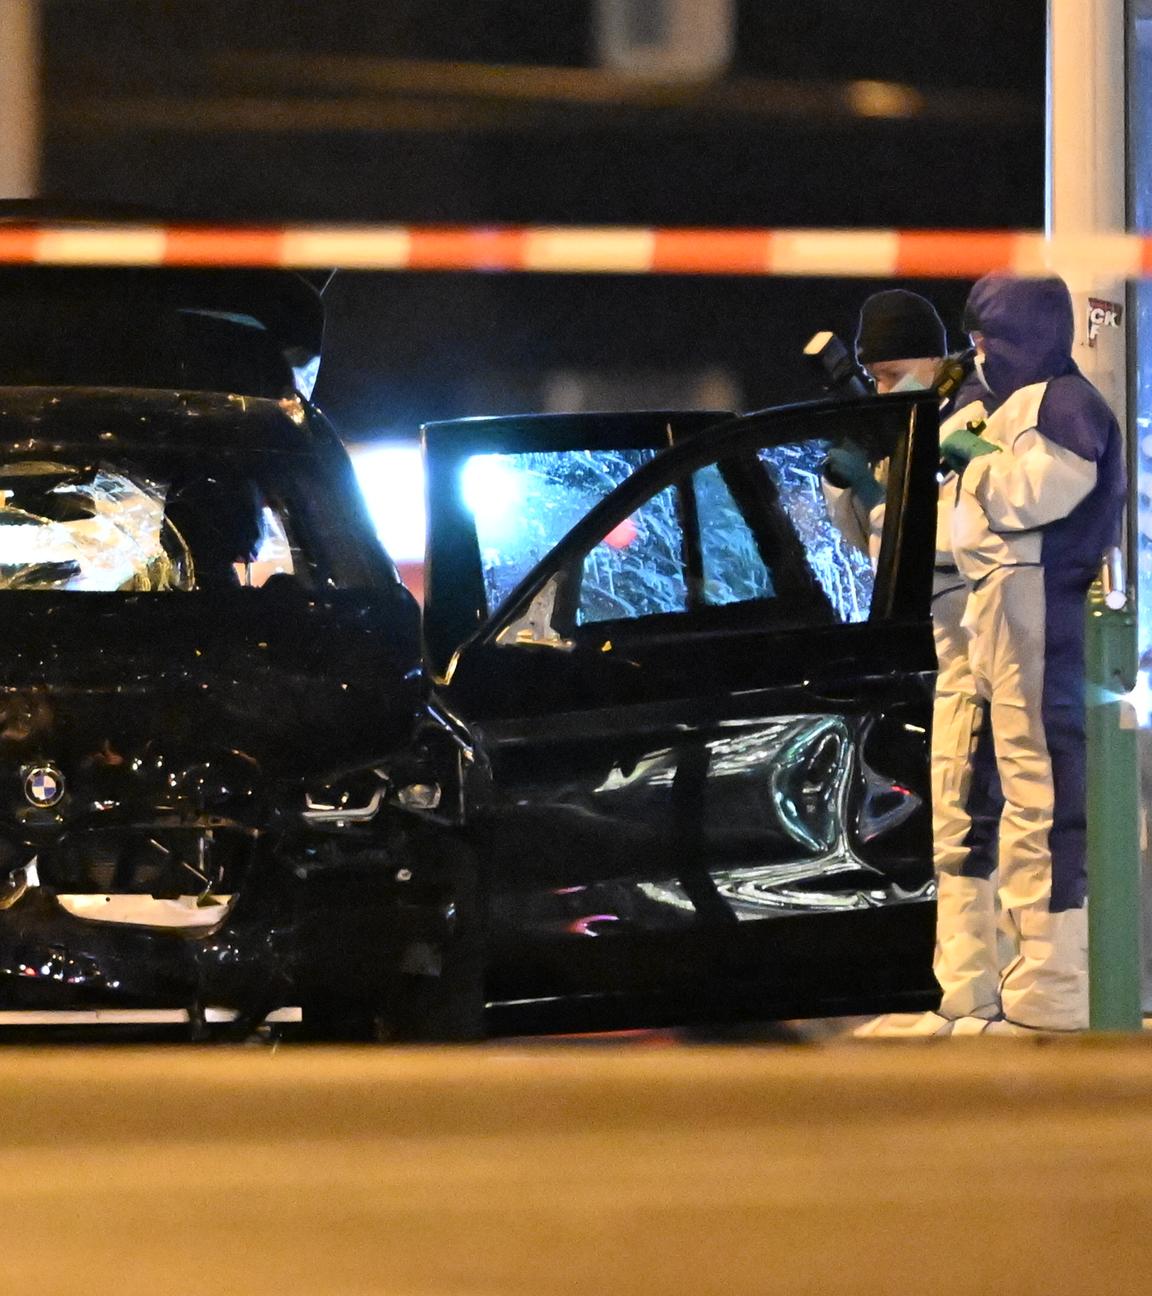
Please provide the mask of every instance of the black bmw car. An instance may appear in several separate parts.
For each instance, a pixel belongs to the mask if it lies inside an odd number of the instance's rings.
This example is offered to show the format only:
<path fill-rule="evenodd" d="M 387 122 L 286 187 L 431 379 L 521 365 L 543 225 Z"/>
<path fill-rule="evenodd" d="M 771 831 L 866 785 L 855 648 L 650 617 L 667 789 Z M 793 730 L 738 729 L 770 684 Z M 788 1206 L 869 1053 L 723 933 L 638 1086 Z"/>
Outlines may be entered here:
<path fill-rule="evenodd" d="M 385 1016 L 394 976 L 437 977 L 443 937 L 466 900 L 453 853 L 418 816 L 435 817 L 447 792 L 442 755 L 423 752 L 419 730 L 432 724 L 422 688 L 419 611 L 374 540 L 344 451 L 330 430 L 299 401 L 113 389 L 7 388 L 0 395 L 0 790 L 0 1023 L 185 1021 L 200 1028 L 303 1017 L 315 1031 L 366 1032 Z M 436 729 L 449 748 L 457 741 L 449 724 Z"/>
<path fill-rule="evenodd" d="M 423 621 L 373 534 L 343 448 L 305 396 L 323 321 L 305 286 L 289 277 L 128 277 L 58 278 L 0 277 L 0 313 L 23 321 L 0 365 L 0 1026 L 169 1023 L 203 1038 L 282 1022 L 314 1037 L 465 1040 L 481 1033 L 914 1008 L 931 1005 L 932 908 L 927 758 L 933 654 L 928 614 L 935 513 L 936 408 L 917 396 L 779 408 L 746 417 L 672 412 L 467 420 L 425 429 L 431 519 Z M 885 466 L 881 542 L 874 549 L 821 477 L 828 447 L 847 438 Z"/>
<path fill-rule="evenodd" d="M 318 293 L 297 277 L 280 273 L 6 270 L 0 279 L 0 604 L 5 630 L 0 639 L 0 1027 L 64 1026 L 177 1027 L 194 1035 L 243 1034 L 268 1021 L 324 1037 L 456 1038 L 476 1035 L 483 1014 L 478 873 L 458 830 L 466 734 L 430 702 L 423 676 L 419 609 L 378 544 L 341 442 L 308 399 L 324 323 Z"/>

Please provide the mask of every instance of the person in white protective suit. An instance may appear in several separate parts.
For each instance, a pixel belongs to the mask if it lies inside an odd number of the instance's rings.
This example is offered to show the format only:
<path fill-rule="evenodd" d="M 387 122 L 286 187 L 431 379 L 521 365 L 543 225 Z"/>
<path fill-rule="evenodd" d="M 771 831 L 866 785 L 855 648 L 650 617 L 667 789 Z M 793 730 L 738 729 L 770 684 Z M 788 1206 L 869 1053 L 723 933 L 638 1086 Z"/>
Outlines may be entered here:
<path fill-rule="evenodd" d="M 989 1022 L 986 1004 L 957 1024 L 954 1032 L 1076 1031 L 1088 1025 L 1085 840 L 1084 630 L 1085 597 L 1106 550 L 1119 541 L 1126 482 L 1120 429 L 1107 404 L 1072 361 L 1074 314 L 1068 288 L 1058 277 L 1030 281 L 992 274 L 979 281 L 970 295 L 964 321 L 977 347 L 977 371 L 1000 405 L 981 432 L 960 427 L 942 440 L 942 454 L 961 474 L 952 515 L 953 552 L 968 589 L 963 626 L 969 638 L 969 662 L 978 692 L 990 704 L 992 737 L 1005 802 L 1000 821 L 998 887 L 1001 909 L 1014 931 L 1019 951 L 1000 979 L 998 1008 L 1004 1019 Z M 984 965 L 976 984 L 988 984 L 995 972 L 996 928 L 990 911 L 967 912 L 954 932 L 947 907 L 940 914 L 940 942 L 959 941 L 971 966 Z"/>
<path fill-rule="evenodd" d="M 938 507 L 932 613 L 938 668 L 934 701 L 931 757 L 934 853 L 938 914 L 934 972 L 943 994 L 938 1012 L 883 1015 L 857 1030 L 860 1036 L 946 1035 L 961 1019 L 998 1017 L 998 969 L 993 941 L 991 967 L 985 955 L 984 931 L 996 925 L 995 871 L 997 830 L 1001 801 L 991 742 L 987 703 L 980 697 L 969 665 L 967 636 L 962 626 L 968 588 L 956 568 L 951 545 L 951 508 L 958 483 L 954 471 L 942 477 Z M 899 289 L 870 296 L 862 308 L 856 346 L 858 358 L 875 382 L 878 393 L 930 389 L 935 383 L 947 348 L 945 327 L 927 299 Z M 840 446 L 830 453 L 828 471 L 848 490 L 825 489 L 833 520 L 851 540 L 855 527 L 856 543 L 876 558 L 883 529 L 883 489 L 862 452 Z M 982 421 L 995 403 L 974 372 L 941 405 L 941 436 Z M 866 529 L 860 520 L 862 506 L 868 510 Z"/>

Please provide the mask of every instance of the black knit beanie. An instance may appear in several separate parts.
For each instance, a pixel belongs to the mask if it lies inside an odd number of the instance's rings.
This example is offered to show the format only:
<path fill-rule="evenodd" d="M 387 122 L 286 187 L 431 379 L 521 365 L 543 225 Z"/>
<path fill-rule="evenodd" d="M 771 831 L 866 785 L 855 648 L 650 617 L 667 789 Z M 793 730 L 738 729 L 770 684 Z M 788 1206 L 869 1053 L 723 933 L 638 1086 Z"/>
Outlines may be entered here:
<path fill-rule="evenodd" d="M 856 340 L 856 350 L 859 361 L 864 364 L 886 361 L 944 356 L 947 352 L 947 336 L 943 323 L 931 303 L 917 294 L 900 289 L 879 292 L 867 298 L 861 309 Z"/>

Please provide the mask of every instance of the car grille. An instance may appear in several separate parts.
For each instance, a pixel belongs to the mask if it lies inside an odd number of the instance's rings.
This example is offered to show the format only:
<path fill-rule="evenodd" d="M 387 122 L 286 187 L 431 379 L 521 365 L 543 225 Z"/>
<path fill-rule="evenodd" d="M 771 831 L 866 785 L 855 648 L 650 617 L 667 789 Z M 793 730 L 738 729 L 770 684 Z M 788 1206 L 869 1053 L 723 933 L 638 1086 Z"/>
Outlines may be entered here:
<path fill-rule="evenodd" d="M 36 861 L 41 886 L 65 893 L 135 894 L 170 897 L 237 891 L 253 851 L 253 838 L 235 830 L 166 830 L 158 832 L 129 831 L 88 833 L 41 848 Z"/>

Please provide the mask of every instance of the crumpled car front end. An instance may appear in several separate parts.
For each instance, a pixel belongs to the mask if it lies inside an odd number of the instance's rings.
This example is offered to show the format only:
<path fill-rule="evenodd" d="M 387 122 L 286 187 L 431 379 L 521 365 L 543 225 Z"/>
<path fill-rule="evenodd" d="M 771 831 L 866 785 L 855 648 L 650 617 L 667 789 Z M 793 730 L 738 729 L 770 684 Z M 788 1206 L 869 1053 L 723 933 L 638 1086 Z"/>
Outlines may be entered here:
<path fill-rule="evenodd" d="M 223 1030 L 242 1035 L 264 1021 L 356 1022 L 362 1034 L 387 1017 L 401 976 L 434 973 L 459 871 L 445 866 L 439 836 L 457 812 L 465 737 L 421 739 L 450 732 L 429 717 L 420 667 L 419 614 L 372 535 L 342 449 L 297 403 L 149 393 L 0 392 L 0 830 L 0 1026 L 97 1022 L 179 1025 L 196 1035 Z"/>

